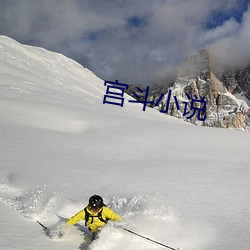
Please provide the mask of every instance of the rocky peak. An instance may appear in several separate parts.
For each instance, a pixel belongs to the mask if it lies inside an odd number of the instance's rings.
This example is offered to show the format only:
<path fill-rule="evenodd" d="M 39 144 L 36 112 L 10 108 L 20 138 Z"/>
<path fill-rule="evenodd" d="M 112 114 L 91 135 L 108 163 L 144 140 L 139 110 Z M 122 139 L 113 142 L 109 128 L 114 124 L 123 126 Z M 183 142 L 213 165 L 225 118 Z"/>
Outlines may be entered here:
<path fill-rule="evenodd" d="M 177 72 L 177 77 L 193 77 L 199 75 L 206 74 L 207 70 L 208 72 L 210 68 L 209 63 L 209 54 L 207 50 L 206 49 L 202 49 L 193 55 L 187 58 L 184 63 L 183 63 L 178 67 Z"/>
<path fill-rule="evenodd" d="M 188 58 L 177 68 L 177 77 L 171 86 L 167 85 L 158 87 L 154 86 L 150 91 L 148 97 L 149 101 L 157 102 L 162 94 L 164 94 L 164 96 L 156 107 L 154 105 L 150 105 L 161 112 L 166 111 L 166 106 L 169 107 L 166 114 L 179 118 L 191 123 L 204 126 L 219 127 L 241 129 L 246 129 L 250 128 L 250 110 L 246 102 L 243 100 L 236 98 L 233 94 L 241 92 L 246 97 L 250 96 L 249 86 L 250 82 L 250 67 L 242 71 L 233 71 L 221 74 L 217 74 L 212 70 L 210 56 L 208 50 L 203 49 Z M 203 103 L 199 102 L 203 97 L 206 102 L 206 111 L 199 114 L 195 114 L 192 118 L 188 118 L 188 115 L 184 116 L 185 110 L 192 112 L 193 108 L 202 108 Z M 171 96 L 169 99 L 169 95 L 171 89 Z M 176 104 L 176 100 L 178 101 L 178 105 Z"/>

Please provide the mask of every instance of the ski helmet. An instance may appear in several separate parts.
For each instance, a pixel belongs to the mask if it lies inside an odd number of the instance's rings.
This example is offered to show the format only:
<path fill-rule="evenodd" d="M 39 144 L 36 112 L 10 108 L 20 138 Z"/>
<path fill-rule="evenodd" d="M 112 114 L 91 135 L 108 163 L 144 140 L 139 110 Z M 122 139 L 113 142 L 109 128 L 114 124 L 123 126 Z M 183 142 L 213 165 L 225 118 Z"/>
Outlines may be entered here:
<path fill-rule="evenodd" d="M 103 201 L 102 197 L 98 195 L 95 195 L 91 196 L 89 200 L 89 204 L 90 208 L 94 210 L 98 210 L 103 207 L 104 204 Z"/>

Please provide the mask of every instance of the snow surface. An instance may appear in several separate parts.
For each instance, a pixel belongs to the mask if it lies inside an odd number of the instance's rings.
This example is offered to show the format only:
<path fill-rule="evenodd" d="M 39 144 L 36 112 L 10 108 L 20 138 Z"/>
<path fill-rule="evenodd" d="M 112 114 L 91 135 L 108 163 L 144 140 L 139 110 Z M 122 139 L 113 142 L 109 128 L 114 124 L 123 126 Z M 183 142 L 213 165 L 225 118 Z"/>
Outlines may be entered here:
<path fill-rule="evenodd" d="M 92 243 L 84 233 L 86 229 L 83 222 L 67 230 L 63 239 L 50 239 L 36 222 L 37 219 L 53 229 L 57 224 L 65 223 L 57 215 L 68 218 L 86 206 L 89 196 L 96 193 L 103 196 L 106 204 L 123 217 L 122 226 L 157 241 L 172 247 L 180 247 L 186 250 L 250 250 L 250 158 L 249 154 L 250 136 L 249 132 L 194 126 L 172 117 L 167 116 L 149 108 L 143 113 L 141 104 L 129 103 L 130 96 L 125 95 L 124 107 L 102 103 L 106 88 L 104 82 L 82 66 L 62 55 L 39 48 L 22 45 L 7 37 L 0 36 L 0 202 L 1 222 L 0 249 L 41 249 L 138 250 L 164 249 L 162 247 L 110 225 L 103 229 L 98 239 Z"/>

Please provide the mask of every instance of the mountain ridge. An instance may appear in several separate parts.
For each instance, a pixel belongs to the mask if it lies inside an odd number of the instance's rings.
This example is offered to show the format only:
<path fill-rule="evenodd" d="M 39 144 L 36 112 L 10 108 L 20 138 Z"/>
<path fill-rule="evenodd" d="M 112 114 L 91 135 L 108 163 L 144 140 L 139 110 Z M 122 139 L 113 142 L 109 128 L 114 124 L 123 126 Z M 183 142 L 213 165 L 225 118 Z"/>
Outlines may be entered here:
<path fill-rule="evenodd" d="M 150 101 L 157 103 L 162 93 L 164 97 L 157 107 L 150 105 L 152 107 L 157 109 L 162 112 L 168 104 L 169 106 L 167 114 L 179 118 L 197 125 L 248 130 L 250 126 L 250 110 L 248 104 L 247 105 L 250 95 L 250 66 L 245 69 L 237 70 L 226 72 L 218 72 L 213 68 L 210 52 L 206 49 L 202 49 L 186 59 L 176 70 L 176 78 L 171 85 L 167 84 L 155 85 L 153 87 L 149 92 L 148 97 Z M 203 119 L 201 119 L 196 115 L 189 119 L 183 116 L 186 109 L 191 110 L 192 100 L 200 100 L 205 96 L 206 106 L 206 111 L 202 115 Z M 130 94 L 135 98 L 136 98 L 132 93 L 136 86 L 132 86 L 128 92 Z M 179 109 L 173 96 L 180 100 L 179 105 Z M 172 95 L 168 102 L 168 96 L 170 90 Z M 196 101 L 198 105 L 197 108 L 199 108 L 199 103 Z M 233 95 L 237 93 L 237 97 Z"/>

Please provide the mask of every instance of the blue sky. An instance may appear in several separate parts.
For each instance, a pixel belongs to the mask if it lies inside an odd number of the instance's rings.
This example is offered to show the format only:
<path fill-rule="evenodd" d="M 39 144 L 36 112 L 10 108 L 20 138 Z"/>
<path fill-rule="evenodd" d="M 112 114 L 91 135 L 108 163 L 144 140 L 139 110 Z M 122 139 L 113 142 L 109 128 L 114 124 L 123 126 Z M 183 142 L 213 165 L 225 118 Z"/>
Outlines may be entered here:
<path fill-rule="evenodd" d="M 249 53 L 250 49 L 250 19 L 249 0 L 132 0 L 46 0 L 42 1 L 24 0 L 0 0 L 0 34 L 9 36 L 23 43 L 39 46 L 62 53 L 76 60 L 91 70 L 103 79 L 112 81 L 116 79 L 127 84 L 138 83 L 149 85 L 155 82 L 165 81 L 174 68 L 185 58 L 202 48 L 209 48 L 218 61 L 224 64 L 245 64 L 250 63 Z"/>
<path fill-rule="evenodd" d="M 236 8 L 234 8 L 228 13 L 224 13 L 223 10 L 217 10 L 211 13 L 211 18 L 207 21 L 206 28 L 209 29 L 215 28 L 218 26 L 222 26 L 225 21 L 233 17 L 236 21 L 240 23 L 242 22 L 243 14 L 247 11 L 249 3 L 249 0 L 241 0 L 239 1 L 238 2 Z"/>

